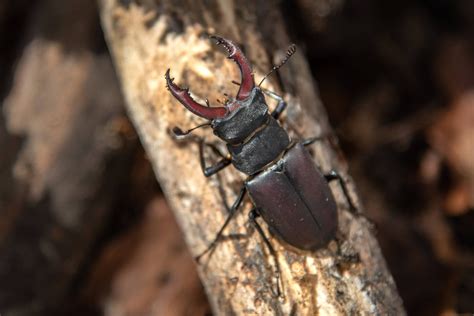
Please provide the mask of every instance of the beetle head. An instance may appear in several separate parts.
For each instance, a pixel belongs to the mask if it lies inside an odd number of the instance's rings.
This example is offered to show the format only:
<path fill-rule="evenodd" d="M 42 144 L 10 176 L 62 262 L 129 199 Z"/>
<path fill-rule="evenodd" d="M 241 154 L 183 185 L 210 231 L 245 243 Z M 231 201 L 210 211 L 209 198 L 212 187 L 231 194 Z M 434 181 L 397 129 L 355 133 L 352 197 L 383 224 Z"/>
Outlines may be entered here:
<path fill-rule="evenodd" d="M 251 95 L 252 91 L 255 87 L 254 80 L 251 67 L 243 53 L 238 46 L 231 41 L 217 36 L 211 36 L 211 38 L 215 39 L 217 44 L 225 47 L 229 54 L 228 58 L 233 60 L 239 67 L 241 74 L 241 82 L 240 87 L 235 99 L 226 103 L 224 107 L 214 107 L 204 106 L 195 101 L 189 94 L 189 89 L 184 89 L 175 84 L 170 76 L 170 70 L 168 69 L 165 76 L 167 87 L 175 98 L 183 104 L 188 110 L 197 115 L 210 120 L 221 119 L 225 117 L 230 113 L 238 109 L 242 101 L 247 99 Z"/>

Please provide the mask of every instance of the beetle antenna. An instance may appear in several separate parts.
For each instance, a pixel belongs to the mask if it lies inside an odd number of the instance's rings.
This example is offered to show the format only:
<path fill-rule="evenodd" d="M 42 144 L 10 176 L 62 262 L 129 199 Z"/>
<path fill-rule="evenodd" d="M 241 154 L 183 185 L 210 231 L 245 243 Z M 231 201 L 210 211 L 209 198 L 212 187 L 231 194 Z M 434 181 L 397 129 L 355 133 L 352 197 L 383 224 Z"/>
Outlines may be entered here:
<path fill-rule="evenodd" d="M 271 70 L 264 76 L 258 85 L 259 88 L 261 85 L 267 77 L 284 65 L 296 51 L 296 46 L 295 44 L 291 44 L 288 49 L 285 56 L 282 61 L 278 64 L 273 66 Z"/>
<path fill-rule="evenodd" d="M 207 126 L 211 126 L 211 122 L 206 122 L 208 123 L 204 123 L 190 129 L 185 131 L 181 130 L 181 128 L 177 127 L 177 126 L 172 129 L 173 134 L 178 138 L 183 137 L 189 134 L 196 129 Z"/>

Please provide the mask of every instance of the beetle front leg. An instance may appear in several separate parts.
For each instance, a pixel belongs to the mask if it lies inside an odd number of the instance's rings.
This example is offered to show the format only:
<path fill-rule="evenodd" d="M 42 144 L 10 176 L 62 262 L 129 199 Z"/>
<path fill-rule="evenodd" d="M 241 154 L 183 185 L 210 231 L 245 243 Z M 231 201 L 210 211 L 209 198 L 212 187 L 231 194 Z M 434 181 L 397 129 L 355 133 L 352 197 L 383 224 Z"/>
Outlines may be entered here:
<path fill-rule="evenodd" d="M 238 196 L 237 198 L 230 209 L 229 213 L 224 223 L 216 235 L 214 239 L 204 251 L 199 255 L 194 258 L 198 263 L 203 255 L 214 249 L 218 242 L 221 238 L 223 234 L 224 229 L 226 228 L 232 219 L 242 202 L 246 193 L 246 186 L 244 185 L 240 191 Z"/>
<path fill-rule="evenodd" d="M 211 166 L 207 167 L 206 164 L 204 156 L 204 145 L 205 145 L 204 141 L 203 139 L 200 143 L 199 151 L 200 161 L 201 168 L 205 177 L 209 177 L 215 174 L 226 167 L 231 164 L 231 159 L 230 159 L 220 152 L 218 148 L 215 146 L 211 144 L 206 144 L 208 146 L 217 154 L 223 158 L 220 160 L 215 164 Z"/>
<path fill-rule="evenodd" d="M 250 211 L 248 215 L 250 223 L 253 225 L 263 240 L 275 262 L 275 267 L 276 271 L 275 272 L 277 284 L 277 291 L 276 296 L 281 296 L 282 292 L 281 287 L 281 272 L 279 264 L 275 250 L 266 236 L 263 230 L 256 220 L 256 218 L 260 217 L 259 211 L 255 208 Z"/>
<path fill-rule="evenodd" d="M 276 119 L 278 119 L 282 113 L 283 113 L 287 106 L 287 102 L 280 96 L 274 92 L 266 89 L 261 88 L 261 91 L 270 97 L 278 101 L 278 103 L 275 109 L 272 111 L 271 115 Z"/>
<path fill-rule="evenodd" d="M 338 180 L 340 184 L 344 194 L 346 197 L 351 211 L 355 212 L 357 209 L 354 203 L 353 202 L 351 197 L 347 188 L 346 182 L 338 172 L 334 170 L 332 170 L 327 174 L 323 176 L 326 178 L 326 181 L 330 182 L 334 180 Z"/>

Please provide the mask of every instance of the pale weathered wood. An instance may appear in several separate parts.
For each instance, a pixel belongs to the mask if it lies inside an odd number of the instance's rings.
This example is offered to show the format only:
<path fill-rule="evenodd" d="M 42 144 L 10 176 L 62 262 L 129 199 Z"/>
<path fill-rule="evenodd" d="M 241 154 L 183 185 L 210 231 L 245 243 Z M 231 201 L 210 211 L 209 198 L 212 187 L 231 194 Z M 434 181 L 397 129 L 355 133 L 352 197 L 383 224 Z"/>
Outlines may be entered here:
<path fill-rule="evenodd" d="M 257 80 L 271 67 L 267 56 L 277 51 L 283 53 L 289 43 L 279 11 L 272 3 L 249 3 L 241 8 L 234 1 L 191 1 L 187 2 L 161 1 L 159 5 L 149 2 L 100 0 L 103 27 L 120 77 L 130 116 L 134 122 L 167 198 L 175 213 L 192 253 L 196 255 L 203 251 L 222 225 L 226 215 L 218 189 L 219 182 L 224 184 L 229 204 L 234 199 L 243 179 L 242 175 L 229 168 L 216 177 L 205 179 L 199 167 L 197 146 L 194 142 L 179 143 L 170 136 L 170 129 L 176 125 L 187 128 L 203 122 L 184 109 L 166 90 L 163 75 L 168 67 L 177 83 L 192 87 L 193 92 L 203 98 L 208 97 L 211 103 L 224 92 L 235 93 L 236 89 L 229 81 L 239 78 L 237 68 L 212 46 L 205 34 L 214 32 L 243 44 L 247 55 L 253 63 Z M 281 267 L 284 297 L 275 297 L 275 263 L 258 235 L 247 225 L 248 202 L 227 230 L 227 234 L 238 234 L 239 238 L 227 239 L 220 243 L 212 257 L 205 257 L 198 269 L 216 315 L 241 314 L 257 315 L 272 314 L 280 315 L 347 314 L 404 314 L 402 304 L 369 225 L 363 216 L 348 212 L 347 200 L 335 182 L 332 187 L 339 205 L 339 229 L 336 240 L 331 242 L 328 247 L 312 253 L 297 251 L 272 238 L 271 242 L 278 254 L 278 261 Z M 291 105 L 282 119 L 294 138 L 330 132 L 325 113 L 315 92 L 313 82 L 303 55 L 299 52 L 281 72 L 282 89 L 267 83 L 267 87 L 284 92 Z M 323 170 L 339 169 L 347 179 L 344 162 L 331 142 L 320 142 L 311 147 L 315 160 Z M 210 130 L 195 133 L 215 142 Z M 352 198 L 358 200 L 349 178 L 349 186 Z"/>

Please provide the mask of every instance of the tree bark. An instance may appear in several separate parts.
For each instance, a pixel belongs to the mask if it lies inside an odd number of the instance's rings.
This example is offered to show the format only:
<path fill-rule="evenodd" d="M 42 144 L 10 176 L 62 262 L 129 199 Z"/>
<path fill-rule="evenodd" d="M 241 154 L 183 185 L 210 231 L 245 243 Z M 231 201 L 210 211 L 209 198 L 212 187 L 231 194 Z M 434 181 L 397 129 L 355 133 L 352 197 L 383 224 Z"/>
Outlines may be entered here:
<path fill-rule="evenodd" d="M 225 91 L 231 95 L 237 91 L 230 78 L 239 79 L 237 67 L 214 48 L 204 34 L 216 33 L 243 45 L 248 58 L 252 61 L 257 82 L 271 67 L 273 56 L 279 61 L 290 41 L 280 12 L 274 3 L 258 1 L 239 7 L 236 1 L 161 1 L 159 5 L 151 1 L 142 2 L 111 0 L 100 0 L 102 23 L 122 85 L 129 113 L 152 162 L 158 179 L 185 235 L 186 242 L 195 256 L 201 253 L 208 245 L 225 220 L 226 210 L 221 197 L 225 196 L 229 205 L 235 199 L 244 177 L 230 167 L 217 176 L 206 179 L 200 170 L 197 145 L 192 142 L 177 142 L 169 132 L 175 125 L 186 129 L 203 122 L 182 107 L 165 88 L 164 73 L 168 67 L 179 85 L 190 86 L 197 95 L 213 100 Z M 331 185 L 339 207 L 339 226 L 337 236 L 326 248 L 313 252 L 305 252 L 292 249 L 274 238 L 269 239 L 277 253 L 277 258 L 270 256 L 261 238 L 247 223 L 247 211 L 241 211 L 225 232 L 229 237 L 219 243 L 212 256 L 205 256 L 197 267 L 216 315 L 240 314 L 311 315 L 318 314 L 405 314 L 395 286 L 367 220 L 359 213 L 349 211 L 347 200 L 338 184 Z M 283 95 L 290 104 L 282 122 L 294 139 L 331 133 L 325 112 L 319 99 L 304 55 L 300 52 L 295 55 L 280 72 L 280 85 L 275 76 L 266 82 L 266 87 Z M 311 146 L 315 161 L 323 171 L 338 170 L 347 181 L 350 197 L 362 209 L 336 143 L 324 140 Z M 275 258 L 281 266 L 282 297 L 275 294 Z M 209 130 L 200 130 L 195 133 L 209 141 L 217 142 Z M 248 199 L 242 209 L 249 210 L 251 206 Z M 219 185 L 226 189 L 219 194 Z"/>

